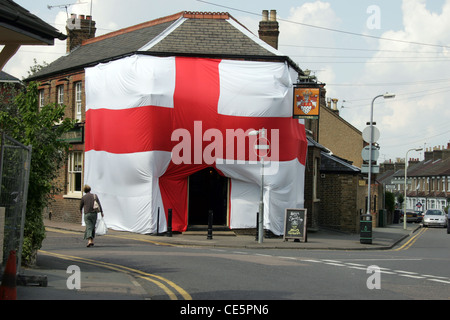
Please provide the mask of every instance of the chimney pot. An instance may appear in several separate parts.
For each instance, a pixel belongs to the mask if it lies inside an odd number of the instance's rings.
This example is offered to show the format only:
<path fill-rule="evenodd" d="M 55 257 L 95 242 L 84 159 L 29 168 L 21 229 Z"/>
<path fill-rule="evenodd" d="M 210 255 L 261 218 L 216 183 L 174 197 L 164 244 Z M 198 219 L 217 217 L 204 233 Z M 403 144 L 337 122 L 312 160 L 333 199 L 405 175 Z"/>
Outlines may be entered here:
<path fill-rule="evenodd" d="M 337 103 L 339 100 L 334 98 L 333 100 L 332 98 L 333 106 L 333 110 L 337 110 Z"/>
<path fill-rule="evenodd" d="M 276 10 L 270 10 L 270 21 L 277 21 L 276 16 Z"/>
<path fill-rule="evenodd" d="M 263 10 L 262 13 L 262 21 L 268 21 L 269 17 L 268 19 L 269 14 L 268 10 Z"/>

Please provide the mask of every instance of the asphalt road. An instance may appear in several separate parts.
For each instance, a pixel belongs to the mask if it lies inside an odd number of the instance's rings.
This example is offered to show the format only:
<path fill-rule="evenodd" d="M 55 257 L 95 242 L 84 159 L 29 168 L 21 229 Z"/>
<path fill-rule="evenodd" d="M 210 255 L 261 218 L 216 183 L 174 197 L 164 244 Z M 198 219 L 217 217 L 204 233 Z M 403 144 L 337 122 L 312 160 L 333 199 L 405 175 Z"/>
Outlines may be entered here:
<path fill-rule="evenodd" d="M 49 288 L 37 288 L 32 292 L 24 290 L 23 300 L 33 299 L 35 292 L 42 292 L 40 299 L 65 300 L 88 299 L 104 299 L 204 301 L 262 301 L 285 300 L 450 300 L 450 237 L 443 228 L 423 228 L 412 237 L 392 250 L 349 251 L 335 250 L 299 250 L 285 249 L 271 250 L 170 246 L 110 236 L 98 237 L 94 247 L 87 249 L 81 233 L 66 231 L 48 232 L 41 251 L 38 256 L 38 268 L 31 270 L 35 273 L 50 267 L 58 269 L 57 277 L 49 278 Z M 80 289 L 67 288 L 76 284 L 76 273 L 68 272 L 69 265 L 79 267 Z M 233 312 L 232 307 L 228 307 L 227 312 Z M 238 307 L 235 312 L 245 312 Z M 220 312 L 225 313 L 225 304 Z"/>

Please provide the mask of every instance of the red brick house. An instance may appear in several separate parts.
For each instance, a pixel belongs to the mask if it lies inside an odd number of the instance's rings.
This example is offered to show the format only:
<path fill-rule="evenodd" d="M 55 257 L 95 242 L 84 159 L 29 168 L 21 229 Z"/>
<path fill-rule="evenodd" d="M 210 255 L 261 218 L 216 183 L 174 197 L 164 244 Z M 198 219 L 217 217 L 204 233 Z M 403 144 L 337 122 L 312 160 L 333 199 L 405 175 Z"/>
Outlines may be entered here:
<path fill-rule="evenodd" d="M 278 38 L 278 23 L 275 18 L 268 19 L 268 12 L 264 11 L 259 32 L 260 40 L 252 34 L 228 13 L 208 13 L 182 12 L 119 30 L 95 38 L 95 23 L 90 16 L 72 16 L 68 21 L 67 36 L 67 54 L 26 80 L 40 82 L 40 104 L 54 102 L 61 103 L 67 106 L 65 116 L 79 121 L 77 127 L 65 137 L 72 145 L 66 166 L 62 170 L 57 184 L 63 191 L 55 197 L 55 202 L 44 215 L 56 220 L 75 222 L 80 222 L 78 206 L 82 193 L 84 170 L 85 80 L 85 68 L 140 53 L 161 57 L 173 56 L 229 59 L 258 61 L 285 62 L 300 74 L 304 72 L 288 57 L 280 54 L 276 49 Z M 319 120 L 305 120 L 305 126 L 309 135 L 307 163 L 305 171 L 305 206 L 308 210 L 308 226 L 317 229 L 321 225 L 352 231 L 357 230 L 358 213 L 364 197 L 359 187 L 348 183 L 358 184 L 358 169 L 344 160 L 332 156 L 327 149 L 316 142 L 319 136 Z M 341 185 L 350 190 L 337 194 L 341 187 L 330 190 L 326 185 L 333 185 L 333 173 L 340 177 L 347 176 Z M 355 201 L 345 203 L 340 210 L 330 210 L 343 204 L 335 201 L 344 193 Z M 326 109 L 324 89 L 321 107 Z M 182 25 L 176 22 L 181 18 L 187 19 Z M 327 160 L 321 165 L 322 158 Z M 271 18 L 276 13 L 271 12 Z"/>
<path fill-rule="evenodd" d="M 45 214 L 55 220 L 80 222 L 78 206 L 82 193 L 84 166 L 85 82 L 85 68 L 139 53 L 161 57 L 173 56 L 228 59 L 254 61 L 285 62 L 298 73 L 303 73 L 292 60 L 252 34 L 228 13 L 213 13 L 182 12 L 119 30 L 99 37 L 95 37 L 95 23 L 90 16 L 72 16 L 68 21 L 67 36 L 67 54 L 47 66 L 26 81 L 39 81 L 41 85 L 39 100 L 41 105 L 52 102 L 61 103 L 67 106 L 65 116 L 79 121 L 77 127 L 65 138 L 73 144 L 68 157 L 67 166 L 63 168 L 57 183 L 62 190 L 61 194 L 57 195 L 54 203 Z M 260 37 L 276 45 L 278 25 L 275 19 L 268 20 L 268 15 L 263 14 L 263 19 Z M 181 18 L 185 19 L 182 24 L 178 22 Z"/>

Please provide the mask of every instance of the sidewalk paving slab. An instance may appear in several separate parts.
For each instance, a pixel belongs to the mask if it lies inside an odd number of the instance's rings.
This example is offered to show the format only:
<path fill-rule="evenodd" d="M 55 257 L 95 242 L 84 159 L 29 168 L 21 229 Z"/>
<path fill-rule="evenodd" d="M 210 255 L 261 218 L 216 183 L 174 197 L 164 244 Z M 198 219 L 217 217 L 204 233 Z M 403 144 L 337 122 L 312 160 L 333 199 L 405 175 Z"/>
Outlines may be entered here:
<path fill-rule="evenodd" d="M 207 231 L 188 231 L 180 234 L 174 233 L 170 238 L 166 234 L 160 235 L 137 234 L 123 231 L 117 231 L 109 229 L 108 235 L 119 236 L 137 240 L 141 240 L 152 241 L 164 244 L 172 245 L 193 246 L 224 247 L 229 247 L 259 249 L 311 249 L 334 250 L 384 250 L 392 248 L 404 239 L 414 233 L 422 225 L 418 224 L 409 223 L 405 230 L 401 224 L 395 224 L 380 228 L 374 228 L 372 234 L 372 244 L 361 244 L 359 234 L 353 234 L 325 229 L 307 233 L 307 241 L 296 242 L 290 239 L 285 242 L 282 237 L 268 238 L 264 238 L 262 243 L 258 243 L 254 235 L 246 235 L 235 233 L 232 231 L 212 231 L 212 239 L 207 239 Z M 85 227 L 80 224 L 71 223 L 57 222 L 46 220 L 44 225 L 48 228 L 53 228 L 80 232 L 84 232 Z"/>

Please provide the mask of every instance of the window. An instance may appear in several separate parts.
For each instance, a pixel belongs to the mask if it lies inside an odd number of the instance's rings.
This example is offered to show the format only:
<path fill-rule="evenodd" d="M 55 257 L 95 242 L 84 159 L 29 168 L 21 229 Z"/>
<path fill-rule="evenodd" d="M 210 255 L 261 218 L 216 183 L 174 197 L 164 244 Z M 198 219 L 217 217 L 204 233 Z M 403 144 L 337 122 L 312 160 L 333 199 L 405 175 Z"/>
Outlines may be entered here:
<path fill-rule="evenodd" d="M 57 87 L 57 103 L 60 105 L 64 104 L 64 86 L 62 85 L 58 86 Z"/>
<path fill-rule="evenodd" d="M 38 105 L 40 111 L 44 106 L 44 90 L 42 89 L 43 90 L 39 90 L 39 96 L 38 99 L 39 97 Z"/>
<path fill-rule="evenodd" d="M 75 120 L 80 121 L 81 121 L 81 113 L 82 95 L 82 84 L 81 82 L 77 82 L 75 85 Z"/>
<path fill-rule="evenodd" d="M 83 156 L 83 152 L 69 152 L 68 175 L 68 194 L 81 194 L 82 190 L 82 174 Z"/>
<path fill-rule="evenodd" d="M 317 190 L 318 184 L 319 164 L 319 158 L 314 158 L 313 177 L 313 201 L 318 200 L 318 194 Z"/>

